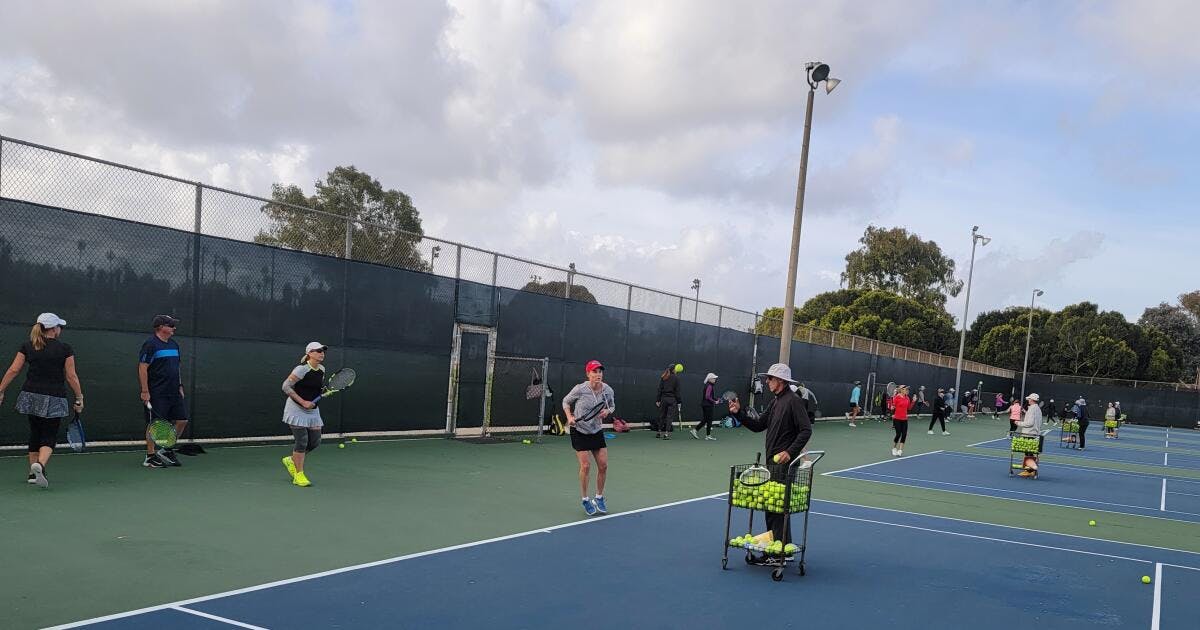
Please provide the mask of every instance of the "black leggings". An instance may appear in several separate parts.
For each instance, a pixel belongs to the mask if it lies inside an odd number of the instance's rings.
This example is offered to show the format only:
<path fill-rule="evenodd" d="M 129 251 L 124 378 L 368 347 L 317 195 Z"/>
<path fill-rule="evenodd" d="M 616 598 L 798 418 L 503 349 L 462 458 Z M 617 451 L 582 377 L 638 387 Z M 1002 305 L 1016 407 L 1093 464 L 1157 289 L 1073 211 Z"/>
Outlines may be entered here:
<path fill-rule="evenodd" d="M 893 425 L 895 433 L 895 437 L 894 442 L 902 444 L 906 441 L 908 430 L 908 420 L 893 420 Z"/>
<path fill-rule="evenodd" d="M 713 419 L 714 408 L 711 406 L 702 406 L 702 420 L 696 425 L 695 430 L 699 431 L 702 427 L 705 428 L 706 435 L 711 435 L 711 430 Z"/>
<path fill-rule="evenodd" d="M 1086 436 L 1086 432 L 1089 425 L 1089 420 L 1083 419 L 1078 421 L 1079 429 L 1079 448 L 1085 448 Z"/>
<path fill-rule="evenodd" d="M 945 413 L 943 412 L 934 411 L 932 415 L 928 430 L 932 431 L 934 427 L 935 422 L 940 422 L 940 425 L 943 432 L 947 431 L 946 430 L 945 419 Z"/>
<path fill-rule="evenodd" d="M 295 441 L 293 452 L 300 452 L 307 453 L 313 451 L 319 446 L 321 438 L 321 429 L 291 426 L 291 428 Z"/>
<path fill-rule="evenodd" d="M 656 431 L 663 432 L 673 432 L 673 423 L 675 419 L 677 402 L 672 401 L 663 400 L 660 404 L 660 414 L 659 425 Z"/>
<path fill-rule="evenodd" d="M 53 448 L 55 446 L 61 418 L 43 418 L 38 416 L 28 415 L 30 434 L 28 446 L 28 452 L 32 453 L 37 452 L 43 447 Z"/>

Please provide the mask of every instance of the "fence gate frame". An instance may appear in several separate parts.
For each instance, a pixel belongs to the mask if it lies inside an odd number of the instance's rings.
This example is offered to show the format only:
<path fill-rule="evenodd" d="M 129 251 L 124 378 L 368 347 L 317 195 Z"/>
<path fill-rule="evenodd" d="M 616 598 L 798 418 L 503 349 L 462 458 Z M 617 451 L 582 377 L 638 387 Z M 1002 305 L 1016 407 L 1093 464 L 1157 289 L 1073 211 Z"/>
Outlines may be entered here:
<path fill-rule="evenodd" d="M 463 333 L 472 333 L 485 334 L 488 338 L 486 359 L 485 393 L 483 403 L 483 420 L 481 426 L 481 436 L 486 437 L 490 431 L 491 390 L 497 335 L 497 328 L 455 322 L 453 330 L 448 389 L 446 425 L 445 431 L 448 436 L 456 436 L 459 404 L 459 371 L 461 360 L 461 342 Z"/>

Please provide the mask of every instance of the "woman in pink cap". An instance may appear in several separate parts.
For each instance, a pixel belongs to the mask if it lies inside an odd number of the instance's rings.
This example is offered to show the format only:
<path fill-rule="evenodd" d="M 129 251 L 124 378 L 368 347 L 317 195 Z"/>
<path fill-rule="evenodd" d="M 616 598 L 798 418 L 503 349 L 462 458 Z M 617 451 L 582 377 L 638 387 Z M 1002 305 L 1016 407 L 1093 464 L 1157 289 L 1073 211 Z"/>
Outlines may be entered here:
<path fill-rule="evenodd" d="M 579 476 L 582 498 L 582 507 L 588 516 L 607 513 L 604 492 L 608 464 L 606 443 L 603 432 L 603 421 L 615 411 L 615 394 L 611 387 L 603 382 L 604 367 L 598 360 L 590 360 L 585 367 L 587 380 L 577 385 L 563 398 L 562 406 L 568 422 L 571 440 L 579 465 Z M 589 497 L 588 484 L 591 461 L 595 462 L 597 468 L 596 483 L 596 494 L 594 499 Z"/>

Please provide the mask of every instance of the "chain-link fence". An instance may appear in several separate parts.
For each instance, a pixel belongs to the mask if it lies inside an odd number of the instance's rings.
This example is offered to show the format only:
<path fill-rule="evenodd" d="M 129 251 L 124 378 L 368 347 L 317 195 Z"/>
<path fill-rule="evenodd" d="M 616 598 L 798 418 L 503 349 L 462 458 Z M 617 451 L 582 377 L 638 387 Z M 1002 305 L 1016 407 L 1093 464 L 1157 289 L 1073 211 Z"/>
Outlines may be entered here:
<path fill-rule="evenodd" d="M 361 218 L 380 215 L 370 203 L 359 200 L 342 206 L 356 208 L 353 217 L 298 205 L 297 191 L 279 187 L 270 200 L 10 138 L 0 137 L 0 197 L 173 229 L 194 234 L 354 260 L 495 286 L 559 297 L 750 333 L 779 336 L 782 322 L 742 310 L 581 272 L 573 265 L 563 268 L 447 241 Z M 806 325 L 797 325 L 794 340 L 943 367 L 955 366 L 956 358 Z M 230 258 L 215 252 L 204 260 L 190 258 L 180 268 L 185 280 L 193 273 L 220 276 L 226 283 L 248 293 L 267 291 L 279 284 L 277 276 L 292 273 L 274 264 L 254 268 L 231 268 Z M 1015 372 L 966 360 L 962 369 L 1011 379 Z M 317 276 L 297 277 L 293 272 L 283 286 L 310 287 L 321 281 Z M 81 244 L 79 268 L 86 269 L 84 258 L 91 255 Z M 191 247 L 188 239 L 181 239 L 180 247 Z"/>

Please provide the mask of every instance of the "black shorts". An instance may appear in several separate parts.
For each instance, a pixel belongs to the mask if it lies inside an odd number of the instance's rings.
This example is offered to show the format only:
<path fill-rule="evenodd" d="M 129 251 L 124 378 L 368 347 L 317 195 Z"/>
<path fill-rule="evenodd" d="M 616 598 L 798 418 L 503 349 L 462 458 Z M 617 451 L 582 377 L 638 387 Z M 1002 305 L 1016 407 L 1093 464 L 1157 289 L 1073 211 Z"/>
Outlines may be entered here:
<path fill-rule="evenodd" d="M 185 399 L 176 392 L 167 394 L 162 394 L 152 393 L 150 403 L 153 408 L 153 415 L 155 419 L 161 419 L 171 421 L 187 421 L 187 406 L 185 403 Z"/>
<path fill-rule="evenodd" d="M 575 451 L 593 451 L 606 448 L 606 440 L 602 431 L 592 434 L 585 434 L 578 432 L 573 427 L 570 431 L 571 443 Z"/>

